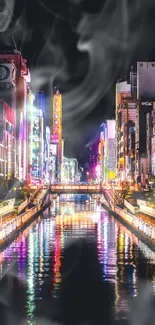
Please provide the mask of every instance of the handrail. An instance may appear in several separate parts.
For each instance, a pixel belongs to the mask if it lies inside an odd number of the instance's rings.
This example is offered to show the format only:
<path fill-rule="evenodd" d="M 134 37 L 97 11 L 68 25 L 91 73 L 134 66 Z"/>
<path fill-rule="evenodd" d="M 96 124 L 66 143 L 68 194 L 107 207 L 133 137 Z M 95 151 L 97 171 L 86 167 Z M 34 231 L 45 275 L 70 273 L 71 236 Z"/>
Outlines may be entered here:
<path fill-rule="evenodd" d="M 61 184 L 59 185 L 51 185 L 51 190 L 101 190 L 102 188 L 102 186 L 98 185 L 85 185 L 69 184 Z"/>
<path fill-rule="evenodd" d="M 36 206 L 32 208 L 20 215 L 10 220 L 4 224 L 0 226 L 0 241 L 4 240 L 11 234 L 16 230 L 19 229 L 26 223 L 30 220 L 30 218 L 38 212 L 40 211 L 40 205 L 36 205 Z"/>
<path fill-rule="evenodd" d="M 149 239 L 154 242 L 155 242 L 155 227 L 154 227 L 146 222 L 142 219 L 135 215 L 129 213 L 118 207 L 114 206 L 114 212 L 118 215 L 126 222 L 130 225 L 137 230 L 138 230 L 142 233 Z"/>

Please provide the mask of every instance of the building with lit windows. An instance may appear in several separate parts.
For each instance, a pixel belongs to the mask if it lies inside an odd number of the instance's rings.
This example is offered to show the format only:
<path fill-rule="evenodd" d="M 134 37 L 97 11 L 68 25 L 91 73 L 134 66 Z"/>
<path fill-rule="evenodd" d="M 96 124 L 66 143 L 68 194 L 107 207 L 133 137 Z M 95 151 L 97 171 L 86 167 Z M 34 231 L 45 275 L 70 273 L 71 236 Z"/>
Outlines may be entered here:
<path fill-rule="evenodd" d="M 96 179 L 96 169 L 98 162 L 99 158 L 98 160 L 99 156 L 98 151 L 98 146 L 99 145 L 95 144 L 89 147 L 89 170 L 90 176 L 89 174 L 90 179 Z"/>
<path fill-rule="evenodd" d="M 31 184 L 32 178 L 32 157 L 33 139 L 33 111 L 35 110 L 34 105 L 34 96 L 31 91 L 32 90 L 28 89 L 27 104 L 27 130 L 28 134 L 27 149 L 27 184 Z M 22 141 L 22 136 L 21 139 L 20 141 Z M 22 144 L 21 145 L 22 147 Z"/>
<path fill-rule="evenodd" d="M 46 158 L 45 160 L 46 152 L 46 96 L 44 92 L 43 91 L 39 91 L 35 96 L 34 104 L 37 110 L 38 109 L 42 111 L 43 119 L 43 162 L 44 160 L 43 171 L 44 176 L 45 178 L 46 164 Z"/>
<path fill-rule="evenodd" d="M 57 135 L 51 135 L 50 138 L 50 146 L 49 150 L 50 164 L 50 180 L 51 184 L 55 182 L 56 181 L 58 181 L 58 174 L 59 170 L 58 165 L 58 145 L 59 139 Z"/>
<path fill-rule="evenodd" d="M 139 183 L 145 184 L 145 182 L 153 172 L 152 165 L 152 150 L 151 148 L 153 139 L 153 114 L 155 98 L 155 62 L 137 62 L 137 97 L 136 110 L 135 127 L 136 131 L 135 136 L 135 180 Z"/>
<path fill-rule="evenodd" d="M 131 92 L 132 90 L 131 83 L 127 83 L 127 81 L 121 81 L 116 84 L 116 109 L 115 113 L 116 121 L 116 164 L 117 180 L 119 181 L 123 181 L 129 176 L 129 172 L 132 168 L 131 167 L 129 144 L 129 134 L 130 126 L 132 126 L 135 121 L 136 109 L 135 110 L 136 105 L 135 100 L 132 95 Z M 132 178 L 133 176 L 133 172 L 130 176 Z M 132 74 L 132 79 L 135 80 L 133 76 Z"/>
<path fill-rule="evenodd" d="M 15 111 L 8 106 L 10 105 L 6 104 L 3 100 L 0 100 L 0 177 L 3 177 L 4 179 L 8 179 L 12 176 L 11 175 L 15 173 L 16 163 L 16 150 L 15 152 L 16 146 L 16 124 Z"/>
<path fill-rule="evenodd" d="M 43 115 L 42 110 L 37 109 L 34 107 L 33 106 L 32 125 L 32 172 L 31 177 L 33 182 L 36 183 L 42 183 L 43 181 L 43 168 L 44 164 L 43 157 L 44 144 L 43 139 Z"/>
<path fill-rule="evenodd" d="M 0 98 L 3 98 L 5 102 L 9 105 L 11 109 L 15 110 L 16 116 L 15 115 L 16 125 L 16 161 L 15 176 L 22 180 L 26 180 L 27 176 L 27 142 L 28 138 L 27 131 L 27 98 L 28 84 L 30 81 L 30 74 L 25 60 L 17 49 L 12 49 L 8 51 L 6 50 L 0 52 Z"/>
<path fill-rule="evenodd" d="M 62 138 L 62 96 L 59 90 L 55 87 L 54 89 L 53 104 L 53 136 L 57 138 L 57 148 L 56 167 L 56 179 L 59 181 L 61 181 L 62 177 L 62 170 L 63 154 L 64 142 Z"/>
<path fill-rule="evenodd" d="M 116 156 L 115 149 L 116 151 L 115 127 L 115 120 L 106 120 L 106 122 L 102 124 L 102 134 L 103 140 L 102 138 L 103 144 L 103 161 L 101 161 L 101 166 L 103 166 L 102 175 L 102 180 L 106 183 L 108 182 L 116 179 Z"/>
<path fill-rule="evenodd" d="M 78 178 L 78 164 L 77 159 L 73 158 L 69 158 L 63 157 L 63 176 L 62 181 L 67 182 L 76 182 Z"/>
<path fill-rule="evenodd" d="M 46 166 L 45 173 L 45 177 L 44 179 L 46 184 L 49 184 L 50 182 L 50 128 L 48 127 L 46 127 L 46 144 L 45 159 L 45 168 Z"/>

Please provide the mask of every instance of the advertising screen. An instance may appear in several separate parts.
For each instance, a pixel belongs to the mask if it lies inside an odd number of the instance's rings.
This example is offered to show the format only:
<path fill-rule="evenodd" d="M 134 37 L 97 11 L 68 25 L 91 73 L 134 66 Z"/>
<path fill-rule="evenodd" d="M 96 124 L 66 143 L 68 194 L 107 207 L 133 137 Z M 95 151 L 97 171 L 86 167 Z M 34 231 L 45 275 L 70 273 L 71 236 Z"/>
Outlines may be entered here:
<path fill-rule="evenodd" d="M 42 137 L 41 136 L 41 121 L 39 116 L 37 116 L 34 118 L 33 125 L 33 135 L 38 138 Z"/>
<path fill-rule="evenodd" d="M 56 156 L 57 154 L 57 144 L 53 143 L 51 144 L 50 145 L 50 156 Z"/>

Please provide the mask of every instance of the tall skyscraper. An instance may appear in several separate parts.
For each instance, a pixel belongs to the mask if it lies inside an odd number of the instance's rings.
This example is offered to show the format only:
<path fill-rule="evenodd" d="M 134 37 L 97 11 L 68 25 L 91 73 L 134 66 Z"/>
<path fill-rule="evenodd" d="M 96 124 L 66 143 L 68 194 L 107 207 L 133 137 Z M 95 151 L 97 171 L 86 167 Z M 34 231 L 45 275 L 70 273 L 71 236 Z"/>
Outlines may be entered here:
<path fill-rule="evenodd" d="M 63 148 L 62 129 L 62 96 L 60 92 L 57 88 L 54 89 L 53 104 L 53 135 L 56 139 L 57 138 L 58 143 L 57 152 L 57 180 L 61 181 L 62 175 L 62 168 Z"/>
<path fill-rule="evenodd" d="M 45 178 L 46 166 L 46 158 L 45 160 L 46 152 L 46 96 L 44 92 L 43 91 L 39 91 L 35 96 L 35 104 L 34 102 L 36 109 L 38 109 L 42 111 L 43 121 L 43 172 Z"/>
<path fill-rule="evenodd" d="M 98 160 L 98 144 L 95 144 L 89 147 L 89 168 L 90 178 L 92 179 L 96 179 L 96 171 Z"/>
<path fill-rule="evenodd" d="M 130 125 L 135 121 L 136 109 L 135 110 L 136 105 L 135 101 L 131 94 L 131 88 L 132 90 L 131 84 L 127 83 L 127 81 L 123 81 L 125 82 L 118 82 L 116 86 L 116 109 L 115 113 L 116 119 L 116 164 L 117 178 L 120 182 L 126 179 L 126 177 L 131 177 L 131 175 L 127 175 L 129 170 L 131 170 L 131 161 L 129 160 L 130 156 L 129 150 L 129 145 L 128 141 L 129 137 L 129 133 Z"/>
<path fill-rule="evenodd" d="M 103 129 L 102 133 L 103 139 L 103 156 L 100 155 L 100 157 L 103 157 L 103 163 L 101 160 L 101 166 L 104 166 L 104 170 L 102 172 L 102 178 L 104 182 L 108 182 L 112 180 L 115 180 L 116 176 L 116 154 L 115 152 L 116 148 L 115 129 L 115 120 L 106 120 L 105 124 L 104 122 L 103 125 Z"/>
<path fill-rule="evenodd" d="M 32 126 L 32 178 L 33 182 L 41 183 L 43 180 L 43 152 L 44 148 L 43 135 L 43 115 L 42 110 L 37 109 L 34 107 L 33 107 Z"/>

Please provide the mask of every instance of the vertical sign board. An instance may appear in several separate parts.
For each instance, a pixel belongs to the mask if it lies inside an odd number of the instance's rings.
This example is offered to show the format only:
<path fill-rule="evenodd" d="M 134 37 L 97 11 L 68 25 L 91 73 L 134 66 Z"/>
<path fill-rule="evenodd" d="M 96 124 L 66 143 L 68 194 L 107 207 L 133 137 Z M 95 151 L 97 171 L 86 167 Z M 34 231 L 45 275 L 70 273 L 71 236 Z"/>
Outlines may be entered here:
<path fill-rule="evenodd" d="M 59 91 L 60 90 L 56 90 L 56 92 L 53 99 L 53 134 L 58 136 L 59 141 L 58 150 L 58 160 L 61 165 L 62 155 L 62 141 L 61 143 L 62 137 L 62 96 Z"/>
<path fill-rule="evenodd" d="M 58 176 L 58 140 L 59 142 L 58 138 L 59 139 L 57 135 L 51 135 L 50 138 L 50 154 L 51 160 L 52 162 L 52 157 L 55 157 L 56 169 L 56 173 L 55 177 L 57 180 Z"/>
<path fill-rule="evenodd" d="M 0 142 L 3 142 L 4 130 L 4 107 L 3 102 L 4 101 L 0 100 Z"/>
<path fill-rule="evenodd" d="M 39 178 L 41 176 L 40 173 L 42 167 L 41 164 L 41 147 L 40 143 L 41 127 L 41 120 L 39 115 L 37 115 L 34 117 L 33 124 L 33 139 L 34 137 L 33 144 L 33 151 L 32 168 L 33 176 L 36 176 L 34 177 Z"/>

